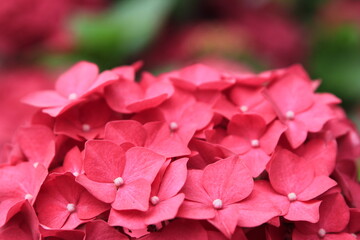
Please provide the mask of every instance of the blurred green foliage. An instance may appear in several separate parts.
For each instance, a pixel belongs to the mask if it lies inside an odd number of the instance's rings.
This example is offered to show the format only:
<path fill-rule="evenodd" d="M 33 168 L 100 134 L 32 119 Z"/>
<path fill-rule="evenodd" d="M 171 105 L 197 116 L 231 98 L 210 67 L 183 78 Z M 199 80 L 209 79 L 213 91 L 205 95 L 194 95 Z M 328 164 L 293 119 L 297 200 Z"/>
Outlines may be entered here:
<path fill-rule="evenodd" d="M 47 55 L 42 59 L 46 64 L 57 66 L 64 63 L 68 65 L 80 60 L 86 60 L 95 62 L 103 69 L 111 68 L 123 64 L 125 59 L 127 59 L 143 50 L 158 33 L 173 7 L 175 0 L 126 0 L 117 2 L 110 8 L 98 15 L 88 14 L 78 15 L 69 23 L 77 43 L 76 49 L 72 53 Z"/>
<path fill-rule="evenodd" d="M 320 90 L 325 91 L 329 91 L 334 93 L 343 99 L 345 106 L 360 101 L 360 95 L 359 91 L 360 87 L 360 32 L 356 27 L 349 25 L 343 25 L 335 29 L 324 29 L 318 36 L 313 47 L 309 61 L 308 67 L 313 76 L 314 77 L 323 79 L 323 83 L 321 86 Z"/>

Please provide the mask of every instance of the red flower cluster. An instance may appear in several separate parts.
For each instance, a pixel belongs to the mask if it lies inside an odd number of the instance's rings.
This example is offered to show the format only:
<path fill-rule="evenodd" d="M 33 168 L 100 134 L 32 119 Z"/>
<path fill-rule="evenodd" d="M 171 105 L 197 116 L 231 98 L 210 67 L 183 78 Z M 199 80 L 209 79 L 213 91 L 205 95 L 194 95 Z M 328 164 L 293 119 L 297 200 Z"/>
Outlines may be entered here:
<path fill-rule="evenodd" d="M 100 73 L 96 65 L 81 61 L 59 78 L 55 90 L 37 92 L 25 98 L 24 102 L 41 108 L 29 124 L 18 129 L 11 146 L 6 149 L 0 170 L 0 239 L 78 239 L 241 239 L 263 239 L 272 240 L 289 239 L 356 239 L 360 233 L 360 186 L 356 179 L 355 160 L 360 154 L 360 137 L 339 106 L 339 99 L 328 93 L 314 93 L 320 81 L 311 81 L 302 68 L 298 66 L 256 74 L 224 72 L 199 64 L 157 76 L 145 72 L 138 83 L 134 80 L 139 64 L 121 67 Z"/>

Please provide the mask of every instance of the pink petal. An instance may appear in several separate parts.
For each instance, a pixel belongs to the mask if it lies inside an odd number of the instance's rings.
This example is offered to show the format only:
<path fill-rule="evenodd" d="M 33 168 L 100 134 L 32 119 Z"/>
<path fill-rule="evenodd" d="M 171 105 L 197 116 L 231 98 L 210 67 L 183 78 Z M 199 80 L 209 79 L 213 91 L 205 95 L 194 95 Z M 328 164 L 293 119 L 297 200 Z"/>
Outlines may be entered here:
<path fill-rule="evenodd" d="M 64 239 L 79 240 L 83 240 L 85 235 L 83 230 L 68 230 L 60 229 L 62 230 L 56 229 L 48 229 L 40 228 L 42 237 L 60 239 Z"/>
<path fill-rule="evenodd" d="M 35 92 L 31 94 L 28 95 L 22 99 L 22 102 L 37 107 L 45 108 L 50 107 L 55 107 L 62 106 L 68 103 L 69 100 L 55 91 L 51 90 L 45 90 L 43 91 Z"/>
<path fill-rule="evenodd" d="M 95 220 L 97 221 L 90 222 L 86 224 L 86 235 L 84 240 L 96 240 L 100 239 L 109 240 L 126 240 L 129 238 L 128 237 L 107 224 L 107 223 L 101 220 Z"/>
<path fill-rule="evenodd" d="M 66 97 L 71 94 L 74 93 L 80 96 L 86 92 L 93 83 L 98 75 L 99 71 L 97 65 L 89 62 L 82 61 L 74 65 L 67 71 L 59 77 L 56 83 L 55 89 L 64 96 Z"/>
<path fill-rule="evenodd" d="M 9 220 L 10 219 L 19 212 L 25 201 L 24 199 L 19 200 L 18 198 L 17 200 L 11 199 L 4 200 L 3 199 L 0 203 L 0 227 L 3 227 Z M 2 196 L 3 197 L 4 197 L 3 193 Z M 6 194 L 5 197 L 7 197 Z"/>
<path fill-rule="evenodd" d="M 194 219 L 210 219 L 214 218 L 216 214 L 216 210 L 212 206 L 197 202 L 187 201 L 185 200 L 180 207 L 177 214 L 177 217 L 183 218 Z"/>
<path fill-rule="evenodd" d="M 167 220 L 175 218 L 178 212 L 180 205 L 183 203 L 184 199 L 184 194 L 178 194 L 171 198 L 161 201 L 161 198 L 159 203 L 149 210 L 149 215 L 146 217 L 145 222 L 148 225 L 155 224 L 165 220 Z"/>
<path fill-rule="evenodd" d="M 72 230 L 76 228 L 80 225 L 86 222 L 86 220 L 80 220 L 77 215 L 76 213 L 71 213 L 73 214 L 70 214 L 65 223 L 62 227 L 62 229 Z"/>
<path fill-rule="evenodd" d="M 113 208 L 112 208 L 108 219 L 108 223 L 112 226 L 121 226 L 125 228 L 134 229 L 143 229 L 147 227 L 145 223 L 146 218 L 149 213 L 147 212 L 149 211 L 128 210 L 122 210 L 120 211 Z"/>
<path fill-rule="evenodd" d="M 271 154 L 274 150 L 282 134 L 287 128 L 286 126 L 279 121 L 278 120 L 274 120 L 267 128 L 267 129 L 260 139 L 260 146 L 267 154 Z"/>
<path fill-rule="evenodd" d="M 312 88 L 311 83 L 308 79 L 304 79 L 304 77 L 293 73 L 289 73 L 269 87 L 268 92 L 274 102 L 280 109 L 283 114 L 290 110 L 295 112 L 295 113 L 303 111 L 311 106 L 314 100 L 314 96 Z"/>
<path fill-rule="evenodd" d="M 131 113 L 132 111 L 127 109 L 127 106 L 132 103 L 137 101 L 142 98 L 143 98 L 143 92 L 138 83 L 125 80 L 120 80 L 110 85 L 105 88 L 105 97 L 108 104 L 112 109 L 118 112 L 127 113 Z"/>
<path fill-rule="evenodd" d="M 189 151 L 188 144 L 190 139 L 193 135 L 196 129 L 191 129 L 186 132 L 182 131 L 181 134 L 171 132 L 170 128 L 168 123 L 164 122 L 151 122 L 144 125 L 148 136 L 146 140 L 145 146 L 150 149 L 157 153 L 161 154 L 167 157 L 184 156 L 190 154 L 190 149 Z"/>
<path fill-rule="evenodd" d="M 328 234 L 324 237 L 324 240 L 354 240 L 354 236 L 352 234 L 348 233 L 343 233 L 331 234 L 332 233 Z"/>
<path fill-rule="evenodd" d="M 148 235 L 143 238 L 145 240 L 169 240 L 167 239 L 176 240 L 192 239 L 201 240 L 208 240 L 207 235 L 205 230 L 202 226 L 198 221 L 192 221 L 180 219 L 176 219 L 167 226 L 161 231 L 152 233 Z"/>
<path fill-rule="evenodd" d="M 83 191 L 79 197 L 79 198 L 76 209 L 77 213 L 77 216 L 82 220 L 87 220 L 93 218 L 110 209 L 110 205 L 102 202 L 97 199 L 88 192 L 87 191 Z"/>
<path fill-rule="evenodd" d="M 0 227 L 0 239 L 7 240 L 27 240 L 40 239 L 40 235 L 38 227 L 39 223 L 36 214 L 34 210 L 31 206 L 28 201 L 24 201 L 19 205 L 20 207 L 17 212 L 4 226 Z"/>
<path fill-rule="evenodd" d="M 229 134 L 238 136 L 249 141 L 249 142 L 254 139 L 258 139 L 262 136 L 266 129 L 266 124 L 262 117 L 258 115 L 252 114 L 238 114 L 240 115 L 235 115 L 231 120 L 228 126 L 228 132 Z"/>
<path fill-rule="evenodd" d="M 288 129 L 285 132 L 285 134 L 292 148 L 297 148 L 302 144 L 303 144 L 307 136 L 307 126 L 303 123 L 295 118 L 294 120 L 287 121 L 286 126 L 287 124 Z"/>
<path fill-rule="evenodd" d="M 320 236 L 319 238 L 318 234 L 310 233 L 306 234 L 299 232 L 296 228 L 293 232 L 292 237 L 293 240 L 305 240 L 303 239 L 310 240 L 320 240 Z"/>
<path fill-rule="evenodd" d="M 270 159 L 270 155 L 269 157 L 262 149 L 255 148 L 240 156 L 243 162 L 249 170 L 251 174 L 252 177 L 257 177 L 264 171 L 266 166 Z"/>
<path fill-rule="evenodd" d="M 64 161 L 63 166 L 64 171 L 69 172 L 70 172 L 76 175 L 76 173 L 79 174 L 83 173 L 83 158 L 81 153 L 78 147 L 74 146 L 71 150 L 69 150 L 65 157 Z"/>
<path fill-rule="evenodd" d="M 316 223 L 319 219 L 319 207 L 321 203 L 321 201 L 313 200 L 304 202 L 300 201 L 295 201 L 290 203 L 289 211 L 288 212 L 284 217 L 286 219 L 292 221 L 307 221 L 312 223 Z"/>
<path fill-rule="evenodd" d="M 86 93 L 89 94 L 93 93 L 94 91 L 98 91 L 102 90 L 103 87 L 114 82 L 119 79 L 119 76 L 113 72 L 111 71 L 105 71 L 101 73 L 100 73 L 93 84 L 90 86 Z"/>
<path fill-rule="evenodd" d="M 131 112 L 139 112 L 144 110 L 153 108 L 158 106 L 168 98 L 168 95 L 166 94 L 161 94 L 163 95 L 156 96 L 151 98 L 143 99 L 137 101 L 129 104 L 126 108 Z"/>
<path fill-rule="evenodd" d="M 51 197 L 52 192 L 44 192 L 44 195 L 39 197 L 37 200 L 37 203 L 35 207 L 39 220 L 41 224 L 47 227 L 54 228 L 62 228 L 66 221 L 70 215 L 70 211 L 69 213 L 66 208 L 67 204 L 66 205 L 65 200 L 59 201 L 54 201 L 54 197 L 52 195 Z"/>
<path fill-rule="evenodd" d="M 156 97 L 164 95 L 168 98 L 172 96 L 175 90 L 172 84 L 168 82 L 160 81 L 156 80 L 147 86 L 145 94 L 145 99 L 155 98 Z"/>
<path fill-rule="evenodd" d="M 133 144 L 135 146 L 144 146 L 144 144 L 146 137 L 146 132 L 143 127 L 139 122 L 132 120 L 120 120 L 118 121 L 112 121 L 106 124 L 105 131 L 105 139 L 111 140 L 119 145 L 126 142 Z"/>
<path fill-rule="evenodd" d="M 106 183 L 96 182 L 89 179 L 84 175 L 79 175 L 76 179 L 76 181 L 89 191 L 90 193 L 98 199 L 106 203 L 111 203 L 115 200 L 116 194 L 116 188 L 114 184 L 115 183 Z"/>
<path fill-rule="evenodd" d="M 244 154 L 249 151 L 251 150 L 251 144 L 250 146 L 251 140 L 249 139 L 245 139 L 236 135 L 228 135 L 220 141 L 219 145 L 223 146 L 223 147 L 228 149 L 237 154 Z M 215 135 L 214 135 L 213 137 L 219 137 Z"/>
<path fill-rule="evenodd" d="M 145 148 L 139 147 L 135 147 L 130 149 L 126 152 L 126 162 L 124 171 L 122 176 L 125 182 L 131 182 L 140 178 L 144 179 L 150 183 L 153 181 L 161 167 L 166 159 L 165 157 Z"/>
<path fill-rule="evenodd" d="M 314 172 L 311 166 L 307 161 L 291 152 L 285 149 L 280 149 L 274 154 L 270 163 L 269 176 L 272 187 L 278 192 L 286 196 L 290 193 L 298 194 L 303 191 L 306 187 L 310 185 L 313 180 L 314 176 Z"/>
<path fill-rule="evenodd" d="M 238 215 L 238 226 L 245 227 L 255 227 L 267 222 L 275 217 L 285 215 L 288 211 L 290 203 L 288 199 L 285 197 L 276 193 L 272 188 L 270 184 L 266 181 L 261 180 L 259 181 L 255 181 L 254 189 L 250 196 L 236 205 L 238 206 L 236 210 L 239 214 Z"/>
<path fill-rule="evenodd" d="M 242 200 L 248 196 L 252 192 L 254 183 L 250 173 L 246 166 L 242 163 L 239 157 L 235 156 L 220 160 L 214 163 L 207 166 L 204 170 L 202 180 L 202 184 L 212 200 L 218 199 L 222 200 L 225 204 L 229 204 L 237 202 Z"/>
<path fill-rule="evenodd" d="M 211 204 L 212 202 L 208 194 L 205 190 L 202 184 L 202 180 L 203 172 L 202 170 L 188 170 L 187 178 L 184 186 L 182 190 L 185 194 L 185 198 L 188 200 L 197 202 L 205 204 Z"/>
<path fill-rule="evenodd" d="M 186 167 L 188 159 L 187 158 L 184 158 L 176 160 L 169 165 L 162 179 L 162 181 L 159 189 L 158 196 L 161 199 L 165 200 L 170 198 L 176 195 L 184 185 L 186 180 L 187 174 L 187 167 Z"/>
<path fill-rule="evenodd" d="M 45 126 L 39 125 L 34 125 L 30 127 L 24 127 L 20 128 L 17 136 L 17 140 L 19 144 L 21 149 L 29 161 L 33 163 L 42 163 L 45 167 L 49 167 L 52 160 L 55 155 L 55 137 L 51 129 Z"/>
<path fill-rule="evenodd" d="M 151 184 L 147 180 L 143 179 L 137 179 L 129 183 L 125 180 L 124 185 L 120 186 L 116 194 L 116 200 L 112 203 L 112 207 L 117 210 L 135 210 L 146 211 L 149 206 L 149 200 L 151 188 Z"/>
<path fill-rule="evenodd" d="M 296 117 L 297 120 L 305 125 L 309 132 L 316 132 L 320 131 L 327 121 L 328 121 L 335 118 L 335 116 L 334 112 L 331 108 L 330 106 L 323 104 L 317 102 L 319 101 L 316 101 L 314 105 L 311 108 L 304 112 L 298 114 Z"/>
<path fill-rule="evenodd" d="M 323 198 L 322 204 L 320 206 L 320 217 L 319 226 L 323 227 L 328 232 L 339 232 L 343 231 L 348 224 L 350 219 L 350 215 L 349 208 L 346 203 L 342 195 L 340 194 L 332 194 Z"/>
<path fill-rule="evenodd" d="M 301 156 L 308 161 L 314 163 L 315 175 L 324 175 L 328 176 L 334 171 L 335 167 L 336 160 L 337 146 L 336 141 L 334 140 L 325 141 L 324 139 L 316 138 L 309 141 L 296 150 L 296 153 Z"/>
<path fill-rule="evenodd" d="M 230 205 L 225 208 L 217 211 L 216 212 L 215 217 L 211 219 L 208 219 L 208 221 L 224 234 L 227 238 L 231 238 L 231 237 L 235 230 L 237 223 L 237 217 L 239 213 L 236 206 L 234 205 Z"/>
<path fill-rule="evenodd" d="M 121 177 L 125 164 L 125 156 L 123 149 L 114 143 L 109 141 L 103 140 L 92 140 L 85 143 L 85 149 L 84 170 L 88 178 L 94 181 L 99 182 L 103 182 L 112 183 L 117 177 Z"/>
<path fill-rule="evenodd" d="M 302 192 L 297 195 L 297 199 L 303 201 L 305 201 L 313 199 L 325 192 L 331 188 L 337 185 L 337 182 L 326 176 L 318 176 L 313 179 L 313 180 L 311 184 L 305 188 Z"/>
<path fill-rule="evenodd" d="M 70 137 L 80 141 L 84 139 L 92 139 L 102 137 L 104 129 L 104 125 L 112 118 L 113 113 L 107 105 L 103 99 L 94 99 L 96 100 L 91 100 L 78 104 L 72 108 L 71 108 L 56 118 L 54 128 L 54 134 L 63 134 Z"/>

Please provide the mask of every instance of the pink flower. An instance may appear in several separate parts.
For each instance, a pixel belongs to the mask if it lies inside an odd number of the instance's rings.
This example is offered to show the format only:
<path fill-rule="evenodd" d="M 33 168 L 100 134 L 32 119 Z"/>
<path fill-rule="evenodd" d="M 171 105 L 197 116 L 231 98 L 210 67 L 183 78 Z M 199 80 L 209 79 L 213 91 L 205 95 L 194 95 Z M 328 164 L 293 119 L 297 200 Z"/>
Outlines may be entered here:
<path fill-rule="evenodd" d="M 118 231 L 110 226 L 105 222 L 100 220 L 96 220 L 86 224 L 86 235 L 84 240 L 95 240 L 99 239 L 114 240 L 128 240 L 128 237 Z"/>
<path fill-rule="evenodd" d="M 126 152 L 119 146 L 112 142 L 104 140 L 93 140 L 87 142 L 85 146 L 84 175 L 77 176 L 77 181 L 87 189 L 92 194 L 100 200 L 107 203 L 111 203 L 112 208 L 119 210 L 137 210 L 146 211 L 149 206 L 149 200 L 152 182 L 156 176 L 162 165 L 165 161 L 165 157 L 155 153 L 145 148 L 139 147 L 135 147 L 130 149 Z"/>
<path fill-rule="evenodd" d="M 17 211 L 14 211 L 13 214 L 14 214 L 8 222 L 0 228 L 0 239 L 7 240 L 27 240 L 40 239 L 39 224 L 36 214 L 34 210 L 27 200 L 22 202 L 19 202 Z"/>
<path fill-rule="evenodd" d="M 110 85 L 105 88 L 105 97 L 107 102 L 112 109 L 118 112 L 125 113 L 139 112 L 140 111 L 156 107 L 169 98 L 173 95 L 174 91 L 174 87 L 168 82 L 164 81 L 160 81 L 151 75 L 149 74 L 143 74 L 142 78 L 140 83 L 135 82 L 134 79 L 121 78 L 117 81 Z"/>
<path fill-rule="evenodd" d="M 59 77 L 55 86 L 56 91 L 52 90 L 40 91 L 29 95 L 22 100 L 24 102 L 30 105 L 42 108 L 42 111 L 54 117 L 57 116 L 72 106 L 86 100 L 90 95 L 98 91 L 102 88 L 118 79 L 118 75 L 110 71 L 106 71 L 100 74 L 98 68 L 95 64 L 87 62 L 79 62 L 66 72 Z M 128 77 L 126 69 L 124 71 L 124 77 Z"/>
<path fill-rule="evenodd" d="M 240 154 L 246 165 L 249 169 L 253 177 L 257 177 L 265 168 L 266 165 L 270 159 L 270 155 L 274 150 L 282 133 L 287 129 L 283 124 L 276 120 L 267 126 L 264 120 L 259 115 L 251 114 L 240 114 L 234 116 L 229 122 L 226 133 L 221 131 L 216 131 L 212 133 L 208 132 L 207 134 L 209 142 L 215 142 L 237 154 Z"/>
<path fill-rule="evenodd" d="M 175 157 L 180 156 L 187 155 L 191 152 L 187 146 L 189 142 L 184 142 L 182 138 L 178 135 L 174 133 L 166 122 L 162 121 L 154 122 L 150 122 L 143 125 L 137 121 L 131 120 L 121 120 L 117 121 L 113 121 L 106 124 L 105 131 L 105 139 L 111 140 L 125 148 L 136 146 L 145 147 L 166 157 Z"/>
<path fill-rule="evenodd" d="M 324 196 L 319 210 L 320 212 L 320 218 L 317 223 L 297 222 L 296 227 L 293 233 L 293 240 L 311 239 L 337 240 L 352 240 L 355 238 L 351 234 L 342 232 L 348 224 L 350 218 L 350 214 L 349 209 L 343 197 L 339 194 L 335 193 L 330 195 Z"/>
<path fill-rule="evenodd" d="M 54 132 L 57 134 L 63 134 L 80 141 L 84 139 L 93 139 L 98 138 L 103 136 L 104 132 L 104 127 L 106 123 L 114 118 L 113 113 L 109 107 L 108 107 L 103 99 L 96 99 L 85 102 L 80 103 L 73 107 L 67 110 L 62 114 L 56 118 L 54 128 Z"/>
<path fill-rule="evenodd" d="M 319 220 L 319 206 L 321 201 L 313 199 L 315 198 L 333 187 L 337 184 L 334 180 L 324 175 L 315 175 L 315 171 L 310 162 L 285 149 L 279 149 L 273 156 L 269 164 L 268 170 L 270 182 L 275 191 L 284 196 L 290 203 L 289 211 L 283 218 L 293 221 L 306 221 L 314 223 Z"/>
<path fill-rule="evenodd" d="M 26 162 L 27 163 L 21 163 L 15 166 L 8 166 L 0 168 L 0 182 L 2 183 L 0 186 L 0 227 L 4 225 L 18 210 L 24 200 L 28 200 L 32 204 L 34 203 L 39 191 L 41 186 L 47 175 L 47 171 L 44 166 L 40 164 L 35 167 L 30 163 Z"/>
<path fill-rule="evenodd" d="M 19 128 L 17 134 L 16 138 L 20 149 L 24 155 L 27 160 L 37 166 L 40 163 L 46 167 L 49 167 L 55 155 L 55 136 L 51 129 L 45 126 L 41 125 L 35 125 L 28 127 L 23 127 Z"/>
<path fill-rule="evenodd" d="M 167 220 L 175 218 L 178 210 L 184 199 L 184 194 L 179 192 L 185 183 L 187 171 L 186 167 L 187 159 L 183 158 L 170 163 L 170 161 L 165 162 L 162 168 L 159 172 L 153 183 L 149 201 L 151 203 L 147 211 L 139 211 L 129 210 L 119 211 L 112 209 L 110 213 L 109 220 L 110 225 L 122 226 L 131 229 L 140 229 L 145 228 L 149 225 L 155 224 Z"/>
<path fill-rule="evenodd" d="M 36 201 L 35 208 L 41 224 L 46 227 L 56 229 L 73 229 L 82 223 L 89 221 L 109 209 L 110 206 L 98 200 L 88 192 L 82 186 L 75 182 L 75 177 L 69 174 L 65 174 L 63 175 L 58 175 L 50 176 L 46 182 L 43 185 Z"/>
<path fill-rule="evenodd" d="M 79 175 L 84 173 L 83 166 L 83 154 L 82 154 L 77 146 L 76 146 L 69 150 L 66 155 L 62 166 L 54 170 L 53 173 L 60 173 L 62 174 L 68 172 L 72 173 L 75 177 L 79 176 Z"/>
<path fill-rule="evenodd" d="M 213 112 L 208 104 L 198 101 L 190 92 L 184 91 L 180 89 L 176 89 L 176 91 L 171 98 L 166 101 L 158 107 L 150 110 L 144 111 L 134 116 L 132 119 L 144 123 L 152 121 L 166 121 L 172 133 L 173 134 L 180 138 L 183 143 L 187 144 L 193 136 L 196 131 L 204 129 L 210 122 L 213 116 Z"/>
<path fill-rule="evenodd" d="M 204 90 L 224 90 L 232 85 L 236 82 L 235 78 L 230 76 L 224 75 L 212 68 L 202 64 L 195 64 L 184 68 L 178 71 L 172 72 L 166 75 L 174 84 L 176 86 L 180 88 L 191 90 L 195 90 L 197 88 Z"/>
<path fill-rule="evenodd" d="M 233 157 L 224 159 L 208 165 L 204 170 L 189 170 L 187 179 L 183 191 L 185 194 L 185 200 L 179 211 L 178 216 L 191 219 L 206 219 L 228 237 L 231 237 L 237 224 L 239 213 L 237 204 L 249 196 L 253 189 L 254 184 L 249 171 L 240 160 L 238 157 Z"/>
<path fill-rule="evenodd" d="M 171 239 L 175 240 L 192 239 L 206 240 L 208 239 L 206 231 L 199 222 L 195 221 L 191 221 L 182 219 L 178 219 L 172 222 L 162 230 L 161 231 L 152 233 L 148 235 L 141 239 L 148 240 L 164 240 Z"/>
<path fill-rule="evenodd" d="M 315 95 L 313 92 L 313 86 L 309 78 L 301 72 L 295 71 L 289 71 L 285 76 L 269 86 L 268 90 L 265 91 L 265 94 L 275 110 L 279 118 L 288 128 L 285 133 L 286 136 L 292 148 L 297 148 L 303 143 L 307 137 L 308 132 L 319 132 L 325 123 L 334 117 L 333 112 L 327 101 L 326 97 L 324 98 L 320 95 Z"/>

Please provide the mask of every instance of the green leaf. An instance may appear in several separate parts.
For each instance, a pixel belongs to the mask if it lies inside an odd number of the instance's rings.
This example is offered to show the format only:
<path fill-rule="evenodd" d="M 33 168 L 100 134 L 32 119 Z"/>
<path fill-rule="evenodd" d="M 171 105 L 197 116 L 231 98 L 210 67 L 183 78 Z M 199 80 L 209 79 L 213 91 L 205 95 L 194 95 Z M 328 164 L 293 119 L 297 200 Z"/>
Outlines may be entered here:
<path fill-rule="evenodd" d="M 86 59 L 96 62 L 105 67 L 112 67 L 121 63 L 126 59 L 138 53 L 146 47 L 156 35 L 159 31 L 171 10 L 176 0 L 127 0 L 120 1 L 107 11 L 99 15 L 85 15 L 77 17 L 72 23 L 72 28 L 78 43 L 78 53 Z"/>

